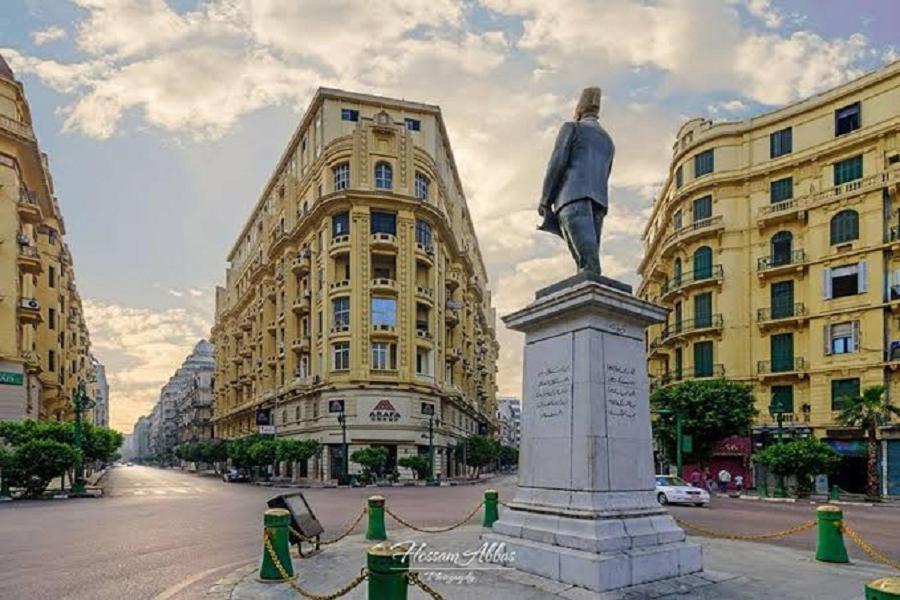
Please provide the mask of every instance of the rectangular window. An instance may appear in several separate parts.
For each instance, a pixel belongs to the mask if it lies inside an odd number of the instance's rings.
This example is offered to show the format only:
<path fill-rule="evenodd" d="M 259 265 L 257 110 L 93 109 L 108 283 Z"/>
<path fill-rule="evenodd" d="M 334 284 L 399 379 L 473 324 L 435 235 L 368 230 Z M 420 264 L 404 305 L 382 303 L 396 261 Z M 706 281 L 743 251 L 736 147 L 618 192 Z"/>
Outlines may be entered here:
<path fill-rule="evenodd" d="M 56 284 L 56 276 L 55 267 L 51 264 L 48 268 L 48 286 L 51 288 L 55 288 Z"/>
<path fill-rule="evenodd" d="M 771 309 L 771 319 L 777 319 L 787 318 L 793 316 L 794 310 L 794 282 L 791 280 L 772 283 L 770 291 Z"/>
<path fill-rule="evenodd" d="M 771 372 L 781 372 L 792 371 L 794 366 L 793 345 L 793 333 L 784 333 L 782 334 L 772 335 L 770 339 L 770 346 Z"/>
<path fill-rule="evenodd" d="M 675 352 L 674 363 L 674 371 L 673 375 L 675 380 L 681 380 L 683 376 L 683 348 L 676 348 Z"/>
<path fill-rule="evenodd" d="M 416 374 L 422 376 L 431 376 L 431 366 L 430 361 L 431 357 L 431 353 L 427 348 L 418 347 L 416 350 Z"/>
<path fill-rule="evenodd" d="M 708 195 L 696 199 L 693 201 L 692 210 L 693 222 L 697 222 L 703 220 L 708 219 L 712 217 L 712 197 Z"/>
<path fill-rule="evenodd" d="M 781 413 L 794 413 L 793 392 L 793 386 L 789 385 L 779 385 L 771 387 L 771 403 L 773 407 L 777 407 Z"/>
<path fill-rule="evenodd" d="M 709 292 L 701 294 L 694 295 L 694 321 L 695 327 L 708 327 L 712 326 L 712 293 Z"/>
<path fill-rule="evenodd" d="M 849 378 L 843 379 L 831 380 L 831 402 L 833 411 L 838 411 L 844 408 L 847 400 L 860 396 L 860 382 L 859 378 Z"/>
<path fill-rule="evenodd" d="M 396 352 L 394 344 L 382 342 L 376 342 L 372 344 L 372 368 L 376 370 L 396 370 Z"/>
<path fill-rule="evenodd" d="M 679 165 L 675 172 L 675 181 L 676 189 L 680 189 L 683 185 L 683 165 Z"/>
<path fill-rule="evenodd" d="M 397 302 L 395 298 L 373 297 L 371 303 L 372 325 L 376 327 L 383 326 L 392 327 L 396 326 L 396 322 Z"/>
<path fill-rule="evenodd" d="M 350 301 L 349 297 L 341 297 L 333 299 L 333 326 L 336 328 L 347 328 L 350 324 Z"/>
<path fill-rule="evenodd" d="M 415 195 L 417 199 L 423 200 L 427 200 L 429 196 L 429 181 L 428 177 L 421 173 L 417 172 L 415 175 Z"/>
<path fill-rule="evenodd" d="M 859 331 L 860 333 L 859 321 L 852 321 L 826 325 L 824 329 L 825 345 L 825 354 L 839 354 L 852 353 L 858 351 L 859 347 Z"/>
<path fill-rule="evenodd" d="M 683 214 L 680 208 L 674 213 L 673 218 L 673 224 L 675 231 L 679 231 L 683 226 Z"/>
<path fill-rule="evenodd" d="M 404 121 L 407 130 L 412 131 L 420 131 L 421 127 L 421 123 L 420 120 L 416 119 L 409 118 L 405 118 Z"/>
<path fill-rule="evenodd" d="M 373 211 L 370 215 L 371 229 L 371 233 L 383 233 L 392 235 L 396 235 L 396 213 L 378 212 Z"/>
<path fill-rule="evenodd" d="M 342 370 L 349 370 L 350 366 L 350 346 L 349 342 L 340 342 L 333 345 L 333 356 L 332 369 L 337 371 Z"/>
<path fill-rule="evenodd" d="M 694 377 L 713 377 L 713 345 L 712 341 L 696 342 L 693 347 L 694 357 Z"/>
<path fill-rule="evenodd" d="M 349 234 L 349 213 L 345 212 L 332 215 L 332 238 Z"/>
<path fill-rule="evenodd" d="M 694 160 L 694 174 L 695 178 L 714 172 L 714 153 L 713 148 L 695 155 Z"/>
<path fill-rule="evenodd" d="M 432 247 L 432 230 L 430 224 L 422 220 L 416 220 L 416 242 L 427 248 Z"/>
<path fill-rule="evenodd" d="M 858 155 L 833 164 L 834 174 L 834 185 L 839 185 L 860 179 L 863 177 L 863 159 L 862 155 Z"/>
<path fill-rule="evenodd" d="M 322 311 L 318 311 L 317 316 L 317 336 L 320 337 L 322 336 L 323 328 L 323 315 Z"/>
<path fill-rule="evenodd" d="M 823 272 L 824 274 L 824 292 L 823 296 L 827 299 L 845 297 L 867 292 L 867 274 L 866 261 L 860 261 L 859 263 L 842 267 L 834 268 L 825 268 Z"/>
<path fill-rule="evenodd" d="M 776 180 L 770 182 L 770 203 L 776 203 L 782 202 L 789 200 L 793 197 L 793 177 L 788 177 Z"/>
<path fill-rule="evenodd" d="M 48 369 L 51 373 L 56 371 L 56 355 L 54 350 L 48 350 Z"/>
<path fill-rule="evenodd" d="M 835 113 L 835 136 L 843 135 L 861 128 L 861 106 L 859 101 L 852 104 L 836 110 Z"/>
<path fill-rule="evenodd" d="M 349 188 L 350 178 L 350 164 L 345 162 L 334 166 L 333 169 L 333 189 L 336 191 L 341 191 Z"/>
<path fill-rule="evenodd" d="M 792 128 L 789 127 L 770 134 L 770 158 L 775 158 L 792 152 Z"/>
<path fill-rule="evenodd" d="M 359 114 L 358 110 L 351 109 L 345 108 L 341 108 L 341 120 L 346 121 L 356 122 L 359 118 Z"/>

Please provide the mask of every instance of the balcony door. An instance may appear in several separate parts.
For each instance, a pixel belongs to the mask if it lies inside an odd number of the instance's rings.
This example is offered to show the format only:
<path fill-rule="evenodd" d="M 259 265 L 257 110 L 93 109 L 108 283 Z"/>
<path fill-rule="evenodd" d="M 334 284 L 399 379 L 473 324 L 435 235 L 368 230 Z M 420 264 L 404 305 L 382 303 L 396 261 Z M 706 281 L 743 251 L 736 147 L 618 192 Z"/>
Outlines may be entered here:
<path fill-rule="evenodd" d="M 771 348 L 771 368 L 772 372 L 783 372 L 793 370 L 794 357 L 793 348 L 793 333 L 783 333 L 785 334 L 772 335 L 770 339 Z"/>
<path fill-rule="evenodd" d="M 779 319 L 793 316 L 794 308 L 794 282 L 791 280 L 772 283 L 770 291 L 772 319 Z"/>
<path fill-rule="evenodd" d="M 790 264 L 791 263 L 793 235 L 787 231 L 782 231 L 775 234 L 771 241 L 771 258 L 773 267 Z"/>

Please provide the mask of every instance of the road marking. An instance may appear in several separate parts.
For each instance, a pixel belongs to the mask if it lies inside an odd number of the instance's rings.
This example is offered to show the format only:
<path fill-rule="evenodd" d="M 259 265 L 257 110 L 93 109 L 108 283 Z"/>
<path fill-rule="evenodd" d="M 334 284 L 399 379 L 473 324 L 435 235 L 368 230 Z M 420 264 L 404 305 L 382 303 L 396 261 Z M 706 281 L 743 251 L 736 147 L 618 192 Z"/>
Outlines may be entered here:
<path fill-rule="evenodd" d="M 162 489 L 156 489 L 152 490 L 154 494 L 159 495 L 165 495 L 166 493 L 166 491 Z"/>
<path fill-rule="evenodd" d="M 243 560 L 215 567 L 196 574 L 178 584 L 167 589 L 154 597 L 153 600 L 167 600 L 174 597 L 184 589 L 218 571 L 243 565 L 251 564 L 247 561 Z"/>
<path fill-rule="evenodd" d="M 133 490 L 133 495 L 140 496 L 142 496 L 146 494 L 147 493 L 143 490 L 135 490 L 134 492 Z"/>

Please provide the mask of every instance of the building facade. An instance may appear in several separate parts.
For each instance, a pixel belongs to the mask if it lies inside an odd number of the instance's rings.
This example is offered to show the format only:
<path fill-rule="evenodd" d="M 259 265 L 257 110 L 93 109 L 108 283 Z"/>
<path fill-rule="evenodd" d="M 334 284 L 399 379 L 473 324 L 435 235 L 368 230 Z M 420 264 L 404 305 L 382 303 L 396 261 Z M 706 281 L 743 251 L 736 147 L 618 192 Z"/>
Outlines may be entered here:
<path fill-rule="evenodd" d="M 31 114 L 24 90 L 4 60 L 0 56 L 0 420 L 37 419 L 68 420 L 74 417 L 71 399 L 80 381 L 85 381 L 93 398 L 94 390 L 91 380 L 90 341 L 75 280 L 73 260 L 65 241 L 65 225 L 55 194 L 47 156 L 41 152 L 33 131 Z"/>
<path fill-rule="evenodd" d="M 862 432 L 841 427 L 836 422 L 844 397 L 858 394 L 866 385 L 885 384 L 890 397 L 900 399 L 900 206 L 900 61 L 882 69 L 793 105 L 740 122 L 713 123 L 703 119 L 691 119 L 680 128 L 667 179 L 643 235 L 645 254 L 638 270 L 643 278 L 638 295 L 669 308 L 668 322 L 647 329 L 648 366 L 655 385 L 666 385 L 682 379 L 724 377 L 753 384 L 760 414 L 754 436 L 760 439 L 773 430 L 770 404 L 781 405 L 790 434 L 815 434 L 846 456 L 838 484 L 853 490 L 865 483 Z"/>
<path fill-rule="evenodd" d="M 518 448 L 521 440 L 521 399 L 510 397 L 501 397 L 497 399 L 497 409 L 496 414 L 499 440 L 502 444 Z"/>
<path fill-rule="evenodd" d="M 94 396 L 96 404 L 93 409 L 94 424 L 98 426 L 109 427 L 109 385 L 106 376 L 105 366 L 95 357 L 91 354 L 91 360 L 94 376 L 94 384 L 95 392 Z"/>
<path fill-rule="evenodd" d="M 303 476 L 331 479 L 340 473 L 342 432 L 338 417 L 345 414 L 350 450 L 379 444 L 389 448 L 389 470 L 405 455 L 427 452 L 431 422 L 437 473 L 454 476 L 462 471 L 455 449 L 463 436 L 492 429 L 495 409 L 497 342 L 486 274 L 439 107 L 329 89 L 319 89 L 228 256 L 226 285 L 218 289 L 213 341 L 216 346 L 215 420 L 217 437 L 234 438 L 257 432 L 256 412 L 271 414 L 279 436 L 317 439 L 326 451 Z"/>

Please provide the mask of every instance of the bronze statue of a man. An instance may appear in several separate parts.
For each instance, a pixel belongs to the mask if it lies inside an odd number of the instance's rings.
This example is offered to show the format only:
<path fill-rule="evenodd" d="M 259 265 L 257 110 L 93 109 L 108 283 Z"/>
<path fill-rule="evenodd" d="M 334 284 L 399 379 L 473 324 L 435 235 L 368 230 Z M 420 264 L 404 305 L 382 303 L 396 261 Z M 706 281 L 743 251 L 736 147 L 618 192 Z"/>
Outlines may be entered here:
<path fill-rule="evenodd" d="M 555 146 L 548 164 L 538 211 L 544 220 L 538 229 L 553 233 L 564 238 L 580 272 L 600 274 L 599 249 L 603 221 L 608 208 L 608 180 L 614 159 L 614 146 L 611 136 L 600 126 L 598 119 L 602 90 L 597 86 L 584 89 L 576 108 L 574 121 L 564 123 L 558 134 Z"/>

